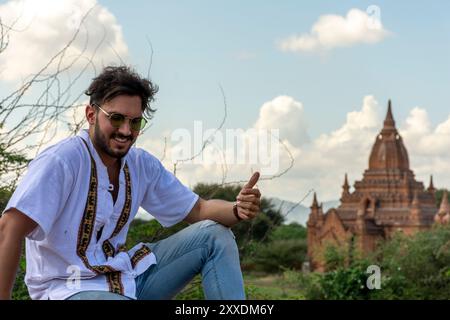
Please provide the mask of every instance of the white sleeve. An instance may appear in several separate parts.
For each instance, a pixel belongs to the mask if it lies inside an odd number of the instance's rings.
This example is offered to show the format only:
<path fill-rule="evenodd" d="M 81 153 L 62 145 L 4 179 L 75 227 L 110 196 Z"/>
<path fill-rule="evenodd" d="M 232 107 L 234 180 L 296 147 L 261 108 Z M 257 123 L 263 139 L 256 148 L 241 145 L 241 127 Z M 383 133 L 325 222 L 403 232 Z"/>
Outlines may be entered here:
<path fill-rule="evenodd" d="M 158 220 L 164 227 L 169 227 L 183 220 L 194 206 L 197 201 L 199 196 L 192 191 L 178 180 L 172 173 L 165 169 L 161 162 L 152 156 L 154 161 L 148 162 L 144 171 L 149 180 L 145 182 L 147 187 L 141 206 Z"/>
<path fill-rule="evenodd" d="M 57 156 L 48 152 L 44 152 L 35 159 L 29 164 L 27 172 L 20 182 L 9 201 L 4 211 L 6 211 L 11 208 L 15 208 L 36 222 L 39 226 L 27 236 L 32 240 L 43 240 L 51 230 L 53 224 L 62 211 L 71 191 L 73 181 L 73 177 L 67 164 Z"/>

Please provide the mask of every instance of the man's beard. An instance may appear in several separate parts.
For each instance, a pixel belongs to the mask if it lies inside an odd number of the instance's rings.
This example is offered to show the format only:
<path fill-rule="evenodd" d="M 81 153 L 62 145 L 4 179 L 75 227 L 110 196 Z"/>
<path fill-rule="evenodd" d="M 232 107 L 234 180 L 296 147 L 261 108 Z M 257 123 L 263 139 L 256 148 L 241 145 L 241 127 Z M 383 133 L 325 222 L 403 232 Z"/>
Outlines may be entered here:
<path fill-rule="evenodd" d="M 132 145 L 133 141 L 132 140 L 132 136 L 127 137 L 122 135 L 119 133 L 115 133 L 111 134 L 110 138 L 108 140 L 102 132 L 98 124 L 98 119 L 95 124 L 94 137 L 94 141 L 93 141 L 96 147 L 98 148 L 104 153 L 111 157 L 115 158 L 120 159 L 127 154 Z M 110 148 L 108 144 L 109 140 L 116 138 L 114 137 L 123 138 L 130 140 L 131 142 L 129 146 L 126 150 L 120 151 L 115 151 Z"/>

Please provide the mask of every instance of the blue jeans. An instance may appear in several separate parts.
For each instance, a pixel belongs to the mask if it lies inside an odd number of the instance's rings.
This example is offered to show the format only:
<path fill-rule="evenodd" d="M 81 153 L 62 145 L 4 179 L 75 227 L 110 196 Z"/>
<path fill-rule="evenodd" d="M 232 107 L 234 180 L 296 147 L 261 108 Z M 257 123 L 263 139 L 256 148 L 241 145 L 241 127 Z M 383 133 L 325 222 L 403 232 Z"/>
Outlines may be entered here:
<path fill-rule="evenodd" d="M 177 233 L 163 240 L 148 245 L 156 256 L 157 264 L 151 266 L 142 274 L 136 278 L 136 295 L 138 300 L 171 299 L 183 289 L 197 274 L 201 273 L 203 290 L 206 298 L 216 300 L 222 299 L 233 300 L 245 300 L 245 295 L 242 274 L 240 266 L 238 249 L 232 231 L 220 224 L 210 220 L 205 220 L 191 225 Z M 71 296 L 68 300 L 126 300 L 130 298 L 121 295 L 103 291 L 84 291 Z"/>

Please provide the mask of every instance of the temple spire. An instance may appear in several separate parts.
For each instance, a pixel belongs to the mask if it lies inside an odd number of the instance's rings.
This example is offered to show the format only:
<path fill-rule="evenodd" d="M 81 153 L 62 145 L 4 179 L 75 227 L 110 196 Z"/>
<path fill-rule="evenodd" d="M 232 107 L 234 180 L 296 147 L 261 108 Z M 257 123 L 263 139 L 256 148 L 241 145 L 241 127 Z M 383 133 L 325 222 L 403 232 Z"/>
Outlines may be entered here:
<path fill-rule="evenodd" d="M 311 208 L 314 209 L 318 209 L 319 207 L 317 199 L 316 192 L 314 192 L 313 202 Z"/>
<path fill-rule="evenodd" d="M 400 170 L 402 172 L 409 172 L 409 160 L 406 148 L 395 126 L 395 122 L 392 113 L 392 102 L 389 100 L 387 112 L 383 128 L 377 137 L 373 146 L 369 159 L 369 170 L 376 169 L 376 170 L 383 169 L 383 170 L 390 169 Z"/>
<path fill-rule="evenodd" d="M 323 222 L 323 214 L 322 207 L 318 205 L 317 196 L 315 192 L 314 193 L 313 202 L 310 208 L 311 208 L 311 212 L 309 216 L 308 223 L 307 221 L 308 226 L 321 226 Z"/>
<path fill-rule="evenodd" d="M 435 189 L 433 181 L 433 175 L 430 176 L 430 181 L 429 186 L 427 190 L 429 191 L 427 192 L 435 192 L 436 189 Z"/>
<path fill-rule="evenodd" d="M 347 173 L 345 173 L 345 176 L 343 188 L 348 191 L 349 188 L 348 179 Z"/>
<path fill-rule="evenodd" d="M 385 120 L 384 121 L 384 128 L 382 129 L 395 129 L 395 121 L 393 117 L 392 110 L 392 106 L 391 101 L 389 98 L 388 104 L 388 108 Z"/>
<path fill-rule="evenodd" d="M 343 188 L 342 195 L 343 196 L 349 195 L 349 191 L 350 187 L 348 182 L 348 178 L 347 173 L 345 173 L 345 177 L 343 186 L 341 187 Z"/>

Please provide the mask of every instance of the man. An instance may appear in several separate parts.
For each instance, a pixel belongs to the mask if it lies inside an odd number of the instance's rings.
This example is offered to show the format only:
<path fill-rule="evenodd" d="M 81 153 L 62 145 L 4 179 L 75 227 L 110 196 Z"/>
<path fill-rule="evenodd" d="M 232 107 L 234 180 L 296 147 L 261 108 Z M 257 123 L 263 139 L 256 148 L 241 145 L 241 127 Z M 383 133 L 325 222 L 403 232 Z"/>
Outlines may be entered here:
<path fill-rule="evenodd" d="M 158 88 L 126 67 L 108 67 L 94 79 L 86 93 L 91 98 L 85 112 L 89 127 L 77 136 L 66 139 L 42 152 L 30 164 L 28 170 L 12 196 L 0 220 L 0 299 L 10 298 L 21 252 L 22 241 L 26 238 L 27 273 L 25 280 L 32 299 L 171 299 L 197 274 L 201 273 L 204 292 L 207 299 L 245 299 L 237 247 L 230 227 L 240 221 L 254 218 L 260 210 L 260 192 L 254 187 L 259 177 L 259 173 L 254 174 L 238 195 L 236 203 L 219 200 L 204 200 L 187 188 L 152 155 L 141 149 L 132 146 L 140 132 L 154 111 L 149 105 Z M 149 212 L 166 228 L 183 220 L 192 225 L 174 235 L 157 243 L 139 244 L 128 251 L 124 247 L 129 226 L 140 206 Z"/>

